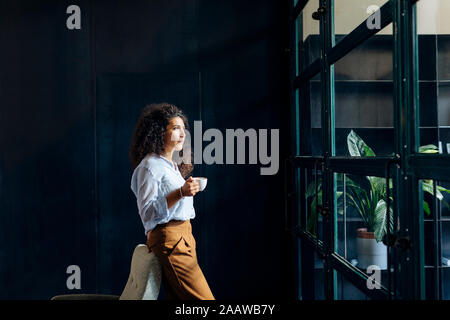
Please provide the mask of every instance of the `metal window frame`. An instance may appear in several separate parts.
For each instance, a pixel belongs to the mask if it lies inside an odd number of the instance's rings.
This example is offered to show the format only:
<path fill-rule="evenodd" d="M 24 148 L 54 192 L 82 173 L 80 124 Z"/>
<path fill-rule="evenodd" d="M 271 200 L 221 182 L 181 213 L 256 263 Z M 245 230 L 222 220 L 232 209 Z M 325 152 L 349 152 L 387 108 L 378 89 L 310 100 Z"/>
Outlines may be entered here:
<path fill-rule="evenodd" d="M 336 157 L 334 153 L 334 91 L 333 64 L 375 34 L 378 30 L 367 30 L 365 20 L 335 46 L 333 42 L 334 29 L 333 8 L 334 0 L 320 0 L 320 5 L 326 8 L 326 13 L 320 21 L 321 57 L 309 65 L 299 74 L 291 77 L 292 89 L 294 93 L 320 72 L 322 85 L 322 135 L 323 153 L 322 157 L 301 156 L 301 147 L 297 149 L 292 161 L 295 168 L 313 168 L 317 161 L 323 163 L 324 194 L 323 205 L 334 209 L 335 205 L 334 193 L 335 189 L 334 172 L 376 176 L 383 176 L 387 162 L 395 160 L 400 162 L 399 178 L 395 191 L 397 196 L 396 207 L 401 223 L 400 236 L 411 237 L 412 249 L 408 252 L 398 252 L 396 264 L 402 269 L 402 277 L 408 277 L 408 281 L 403 281 L 399 278 L 394 279 L 400 299 L 425 299 L 425 293 L 423 212 L 422 207 L 423 196 L 420 186 L 420 179 L 429 179 L 450 180 L 450 155 L 425 155 L 416 153 L 419 147 L 418 44 L 416 25 L 416 0 L 390 0 L 380 8 L 383 28 L 393 22 L 394 109 L 395 157 L 377 157 L 372 159 L 347 157 Z M 335 231 L 336 221 L 331 217 L 324 220 L 324 240 L 320 242 L 303 230 L 296 230 L 295 234 L 308 244 L 319 249 L 319 253 L 324 255 L 324 266 L 326 277 L 324 282 L 326 299 L 336 299 L 336 270 L 371 298 L 386 299 L 390 294 L 386 288 L 377 291 L 369 290 L 364 286 L 367 277 L 335 253 Z M 296 21 L 309 0 L 298 0 L 296 7 L 292 6 L 291 20 Z M 296 117 L 300 116 L 302 107 L 296 104 Z"/>

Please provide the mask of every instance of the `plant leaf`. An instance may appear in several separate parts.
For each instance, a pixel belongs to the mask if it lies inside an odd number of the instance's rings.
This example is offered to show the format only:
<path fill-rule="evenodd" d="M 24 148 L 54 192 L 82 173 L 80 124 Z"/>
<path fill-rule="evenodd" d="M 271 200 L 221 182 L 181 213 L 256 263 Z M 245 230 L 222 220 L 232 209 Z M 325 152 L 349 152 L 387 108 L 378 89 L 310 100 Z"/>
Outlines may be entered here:
<path fill-rule="evenodd" d="M 337 206 L 337 210 L 338 214 L 343 214 L 343 208 L 342 206 L 338 201 L 343 194 L 343 192 L 341 191 L 336 191 L 336 202 L 338 203 Z"/>
<path fill-rule="evenodd" d="M 347 140 L 348 150 L 351 156 L 360 157 L 373 157 L 376 155 L 375 154 L 371 148 L 352 130 L 351 131 L 347 137 Z"/>
<path fill-rule="evenodd" d="M 427 202 L 425 201 L 423 201 L 423 207 L 425 212 L 429 215 L 431 214 L 431 211 Z"/>
<path fill-rule="evenodd" d="M 436 185 L 438 186 L 437 187 L 438 191 L 445 192 L 450 194 L 450 190 L 447 189 L 441 186 Z"/>
<path fill-rule="evenodd" d="M 316 234 L 316 199 L 314 198 L 311 204 L 307 225 L 307 231 L 308 231 L 315 236 Z"/>
<path fill-rule="evenodd" d="M 319 206 L 322 205 L 322 192 L 323 191 L 319 190 L 317 195 L 317 199 L 316 196 L 311 203 L 307 225 L 307 231 L 311 232 L 312 234 L 316 236 L 316 227 L 317 229 L 316 221 L 318 213 L 317 210 L 317 203 Z"/>
<path fill-rule="evenodd" d="M 305 197 L 308 198 L 314 196 L 316 192 L 315 181 L 312 181 L 308 186 L 306 191 L 305 193 Z M 317 180 L 317 188 L 318 192 L 321 191 L 322 185 L 322 180 L 323 179 L 319 178 Z"/>
<path fill-rule="evenodd" d="M 380 199 L 385 197 L 386 191 L 386 179 L 384 178 L 373 176 L 369 176 L 368 178 L 370 183 L 371 189 L 371 191 L 375 194 L 373 195 L 377 197 Z"/>
<path fill-rule="evenodd" d="M 377 241 L 378 242 L 382 241 L 383 236 L 387 233 L 387 206 L 385 200 L 382 199 L 378 201 L 374 214 L 375 216 L 375 223 L 374 234 Z M 390 217 L 389 226 L 391 233 L 393 229 L 393 212 L 392 208 L 389 208 L 389 215 Z"/>
<path fill-rule="evenodd" d="M 434 196 L 433 184 L 433 180 L 424 180 L 423 182 L 422 180 L 422 185 L 423 191 L 424 191 Z M 438 187 L 436 187 L 436 197 L 440 200 L 444 199 L 443 198 L 443 196 Z"/>
<path fill-rule="evenodd" d="M 438 149 L 435 145 L 431 144 L 427 145 L 421 146 L 419 148 L 419 153 L 438 153 Z"/>

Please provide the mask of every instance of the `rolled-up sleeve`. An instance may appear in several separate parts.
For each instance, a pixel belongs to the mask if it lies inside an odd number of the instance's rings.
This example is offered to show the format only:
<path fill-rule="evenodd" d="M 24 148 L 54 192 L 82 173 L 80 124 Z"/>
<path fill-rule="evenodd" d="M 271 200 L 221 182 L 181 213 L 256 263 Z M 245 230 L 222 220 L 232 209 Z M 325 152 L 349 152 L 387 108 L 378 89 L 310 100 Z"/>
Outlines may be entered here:
<path fill-rule="evenodd" d="M 169 211 L 166 197 L 160 193 L 160 181 L 154 177 L 149 169 L 142 166 L 137 173 L 137 203 L 139 214 L 143 223 L 147 230 L 152 230 L 156 225 L 167 221 L 169 217 Z"/>

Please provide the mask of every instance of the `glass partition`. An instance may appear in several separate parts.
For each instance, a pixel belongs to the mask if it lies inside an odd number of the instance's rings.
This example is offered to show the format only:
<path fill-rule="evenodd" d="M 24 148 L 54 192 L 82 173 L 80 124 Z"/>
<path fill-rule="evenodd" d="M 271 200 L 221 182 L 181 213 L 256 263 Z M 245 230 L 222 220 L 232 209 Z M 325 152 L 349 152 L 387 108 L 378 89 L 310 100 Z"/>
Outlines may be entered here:
<path fill-rule="evenodd" d="M 336 300 L 370 300 L 370 298 L 351 283 L 341 274 L 337 271 L 337 295 Z"/>
<path fill-rule="evenodd" d="M 379 27 L 381 16 L 374 13 L 390 0 L 334 0 L 335 36 L 335 44 L 339 43 L 343 38 L 367 19 L 366 26 L 371 29 L 381 28 Z M 381 34 L 392 35 L 392 25 L 382 31 Z"/>
<path fill-rule="evenodd" d="M 307 207 L 306 210 L 306 225 L 302 226 L 304 230 L 310 233 L 319 240 L 323 240 L 323 219 L 320 213 L 320 208 L 322 205 L 322 172 L 319 170 L 304 169 L 306 176 L 306 191 L 305 195 Z"/>
<path fill-rule="evenodd" d="M 390 155 L 394 152 L 393 97 L 393 39 L 392 35 L 378 33 L 360 45 L 334 64 L 335 78 L 335 146 L 336 156 L 375 156 Z M 353 148 L 358 141 L 363 141 L 371 148 L 361 154 Z"/>
<path fill-rule="evenodd" d="M 303 156 L 321 156 L 323 152 L 322 145 L 322 138 L 321 95 L 322 86 L 320 79 L 312 79 L 301 84 L 299 89 L 296 90 L 296 96 L 298 107 L 299 136 L 300 154 Z"/>
<path fill-rule="evenodd" d="M 336 238 L 336 252 L 350 262 L 351 264 L 369 275 L 373 273 L 374 267 L 380 271 L 380 283 L 386 287 L 389 287 L 388 262 L 388 248 L 382 241 L 390 224 L 390 233 L 393 233 L 394 227 L 394 214 L 392 211 L 393 194 L 392 189 L 392 180 L 390 186 L 390 190 L 389 205 L 391 209 L 388 220 L 387 209 L 388 202 L 387 197 L 386 179 L 382 177 L 353 175 L 341 173 L 335 173 L 336 184 L 336 219 L 337 223 Z"/>
<path fill-rule="evenodd" d="M 307 254 L 308 272 L 303 278 L 307 284 L 304 288 L 315 299 L 323 296 L 336 299 L 398 298 L 403 299 L 450 299 L 450 189 L 450 182 L 419 178 L 429 176 L 438 177 L 442 180 L 450 180 L 445 162 L 450 154 L 450 18 L 450 0 L 418 0 L 416 12 L 414 1 L 368 0 L 346 0 L 320 1 L 326 9 L 321 17 L 315 14 L 319 7 L 319 0 L 309 0 L 296 22 L 297 64 L 297 76 L 321 56 L 321 48 L 332 42 L 335 47 L 327 60 L 322 58 L 317 66 L 323 73 L 302 82 L 298 88 L 299 140 L 295 141 L 301 146 L 308 169 L 302 168 L 301 196 L 302 231 L 300 236 L 314 253 Z M 361 282 L 374 273 L 374 269 L 380 272 L 381 291 L 373 291 Z M 396 162 L 394 183 L 372 174 L 382 175 L 380 165 Z M 415 138 L 419 132 L 418 151 L 429 156 L 417 156 L 407 147 Z M 332 32 L 320 34 L 319 19 L 325 25 L 331 19 L 334 24 Z M 323 164 L 316 170 L 311 169 L 311 162 L 319 155 L 323 156 Z M 387 248 L 382 241 L 388 231 L 393 233 L 391 247 Z M 417 85 L 418 96 L 410 95 L 410 85 Z M 381 21 L 394 21 L 381 30 Z M 337 173 L 335 171 L 360 172 L 360 175 Z M 329 206 L 335 209 L 331 218 L 327 214 Z M 424 211 L 422 222 L 414 213 Z M 342 39 L 353 32 L 354 36 L 344 43 Z M 370 37 L 360 44 L 357 36 Z M 334 252 L 332 255 L 318 256 L 320 252 Z M 418 33 L 418 42 L 412 41 L 416 29 Z M 328 207 L 320 211 L 320 203 L 326 203 Z M 392 33 L 394 23 L 397 27 L 395 38 Z M 321 185 L 324 176 L 330 185 Z M 323 270 L 324 262 L 333 269 Z M 417 105 L 418 115 L 411 112 Z M 337 62 L 335 57 L 346 53 Z M 333 153 L 324 152 L 323 145 Z M 392 8 L 389 4 L 400 4 Z M 387 10 L 379 11 L 384 5 Z"/>
<path fill-rule="evenodd" d="M 320 79 L 313 79 L 309 81 L 310 95 L 311 129 L 311 152 L 313 156 L 320 156 L 323 154 L 322 141 L 322 110 L 321 93 L 322 87 L 321 83 Z"/>
<path fill-rule="evenodd" d="M 309 0 L 302 12 L 296 20 L 296 27 L 298 46 L 298 67 L 297 69 L 298 73 L 302 71 L 313 62 L 320 57 L 320 38 L 319 34 L 320 28 L 320 21 L 312 19 L 312 15 L 319 7 L 319 0 Z"/>
<path fill-rule="evenodd" d="M 444 0 L 422 1 L 417 2 L 417 22 L 419 61 L 419 86 L 420 108 L 420 145 L 423 146 L 419 151 L 430 153 L 450 154 L 450 21 L 448 18 L 450 11 L 450 1 Z"/>
<path fill-rule="evenodd" d="M 427 299 L 450 299 L 450 204 L 450 182 L 436 181 L 429 179 L 420 180 L 422 187 L 424 200 L 423 204 L 424 218 L 425 248 L 425 266 L 426 288 L 426 295 Z"/>

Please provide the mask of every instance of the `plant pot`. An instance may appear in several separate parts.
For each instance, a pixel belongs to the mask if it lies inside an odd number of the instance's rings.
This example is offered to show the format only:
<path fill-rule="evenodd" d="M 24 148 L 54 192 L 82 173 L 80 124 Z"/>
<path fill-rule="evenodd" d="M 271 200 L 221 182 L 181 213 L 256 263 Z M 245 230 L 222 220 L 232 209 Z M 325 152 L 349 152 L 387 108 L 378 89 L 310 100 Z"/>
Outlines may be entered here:
<path fill-rule="evenodd" d="M 376 265 L 382 270 L 387 270 L 387 247 L 381 242 L 377 242 L 374 235 L 374 232 L 368 232 L 366 228 L 357 229 L 357 247 L 358 263 L 358 267 L 365 270 L 371 265 Z"/>

